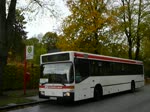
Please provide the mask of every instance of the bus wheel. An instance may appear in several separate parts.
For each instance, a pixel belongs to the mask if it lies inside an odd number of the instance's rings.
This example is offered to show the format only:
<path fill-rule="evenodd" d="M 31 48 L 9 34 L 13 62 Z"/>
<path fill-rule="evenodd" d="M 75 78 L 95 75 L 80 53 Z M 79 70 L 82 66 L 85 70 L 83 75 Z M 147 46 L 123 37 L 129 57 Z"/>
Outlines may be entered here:
<path fill-rule="evenodd" d="M 133 80 L 131 83 L 131 93 L 134 93 L 135 91 L 135 82 Z"/>
<path fill-rule="evenodd" d="M 102 97 L 102 88 L 100 86 L 96 86 L 94 89 L 94 101 L 99 101 Z"/>

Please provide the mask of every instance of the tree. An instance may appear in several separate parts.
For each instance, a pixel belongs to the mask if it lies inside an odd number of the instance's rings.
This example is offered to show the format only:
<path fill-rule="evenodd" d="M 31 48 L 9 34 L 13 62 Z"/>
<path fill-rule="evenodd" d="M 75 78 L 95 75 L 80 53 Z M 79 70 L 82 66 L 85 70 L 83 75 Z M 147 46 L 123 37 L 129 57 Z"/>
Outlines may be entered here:
<path fill-rule="evenodd" d="M 142 45 L 140 46 L 142 46 L 141 50 L 142 48 L 142 56 L 144 61 L 150 63 L 150 48 L 149 50 L 150 44 L 150 38 L 149 34 L 150 30 L 150 15 L 146 15 L 148 16 L 144 19 L 145 22 L 143 24 L 143 29 L 144 29 L 142 33 L 143 33 L 143 36 L 144 40 L 142 41 Z"/>
<path fill-rule="evenodd" d="M 12 45 L 14 38 L 14 26 L 15 22 L 16 6 L 17 0 L 0 0 L 0 94 L 2 94 L 2 88 L 3 72 L 4 68 L 7 63 L 8 51 L 9 53 L 10 48 Z M 51 9 L 48 7 L 48 3 L 53 2 L 53 0 L 49 2 L 47 2 L 44 4 L 43 0 L 31 0 L 30 3 L 31 4 L 35 4 L 35 3 L 42 8 L 44 8 L 45 5 L 46 7 L 46 8 L 50 10 L 52 15 L 54 15 L 55 14 L 53 9 Z M 36 8 L 32 6 L 32 5 L 27 5 L 31 7 L 29 8 L 35 8 L 33 9 L 38 10 L 40 8 L 34 9 Z M 9 2 L 9 6 L 8 4 L 6 8 L 6 2 Z M 33 10 L 31 11 L 35 12 Z M 8 7 L 8 11 L 7 9 Z"/>
<path fill-rule="evenodd" d="M 140 50 L 141 46 L 141 43 L 143 39 L 144 35 L 144 33 L 143 33 L 145 29 L 144 28 L 146 24 L 144 23 L 145 21 L 143 20 L 147 17 L 149 9 L 148 8 L 148 1 L 146 0 L 120 0 L 120 3 L 116 9 L 114 8 L 116 12 L 114 16 L 115 16 L 117 21 L 116 22 L 114 26 L 116 27 L 113 29 L 117 28 L 120 33 L 121 33 L 122 37 L 126 39 L 127 40 L 128 48 L 128 57 L 131 59 L 139 59 Z"/>
<path fill-rule="evenodd" d="M 15 20 L 16 4 L 17 0 L 11 0 L 10 3 L 8 11 L 8 15 L 6 9 L 6 0 L 0 0 L 0 94 L 2 94 L 2 78 L 4 66 L 6 65 L 7 61 L 8 52 L 10 47 L 12 43 L 13 37 L 13 27 Z"/>
<path fill-rule="evenodd" d="M 110 40 L 106 37 L 105 33 L 107 32 L 108 25 L 112 20 L 109 16 L 109 12 L 106 6 L 107 4 L 107 0 L 80 0 L 76 1 L 72 0 L 68 0 L 67 4 L 72 14 L 63 22 L 62 29 L 63 33 L 60 37 L 60 40 L 57 45 L 58 45 L 59 48 L 65 50 L 71 50 L 84 51 L 99 54 L 104 54 L 102 53 L 106 51 L 106 49 L 105 49 L 108 44 Z"/>
<path fill-rule="evenodd" d="M 58 49 L 57 48 L 56 44 L 58 40 L 58 37 L 56 33 L 51 32 L 47 32 L 43 37 L 42 40 L 42 42 L 46 47 L 48 53 L 50 50 Z"/>
<path fill-rule="evenodd" d="M 16 15 L 15 13 L 16 17 L 14 27 L 14 39 L 11 41 L 13 41 L 11 46 L 10 49 L 9 53 L 13 54 L 12 56 L 11 54 L 11 59 L 13 59 L 15 61 L 19 61 L 21 62 L 24 58 L 23 59 L 24 54 L 24 50 L 25 46 L 24 40 L 27 38 L 26 34 L 28 33 L 24 31 L 26 22 L 24 16 L 21 12 L 21 11 L 17 9 L 16 11 Z"/>

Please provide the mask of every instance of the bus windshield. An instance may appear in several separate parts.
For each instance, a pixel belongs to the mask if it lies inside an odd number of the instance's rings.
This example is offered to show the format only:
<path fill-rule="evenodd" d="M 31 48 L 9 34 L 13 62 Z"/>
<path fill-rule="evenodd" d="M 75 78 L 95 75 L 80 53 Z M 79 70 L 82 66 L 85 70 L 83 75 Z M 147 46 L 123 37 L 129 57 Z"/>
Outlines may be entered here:
<path fill-rule="evenodd" d="M 64 84 L 69 83 L 73 83 L 74 79 L 73 70 L 73 64 L 71 63 L 54 63 L 52 64 L 47 64 L 43 65 L 43 69 L 42 76 L 44 78 L 48 78 L 48 83 L 60 83 L 64 85 Z"/>

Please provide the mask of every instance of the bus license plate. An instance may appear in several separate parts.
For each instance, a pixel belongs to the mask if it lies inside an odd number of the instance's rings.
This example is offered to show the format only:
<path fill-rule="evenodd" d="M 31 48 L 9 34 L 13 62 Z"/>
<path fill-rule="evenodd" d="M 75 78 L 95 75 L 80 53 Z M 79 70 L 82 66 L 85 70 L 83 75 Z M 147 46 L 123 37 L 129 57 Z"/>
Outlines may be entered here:
<path fill-rule="evenodd" d="M 57 100 L 57 97 L 51 97 L 48 99 L 53 100 Z"/>

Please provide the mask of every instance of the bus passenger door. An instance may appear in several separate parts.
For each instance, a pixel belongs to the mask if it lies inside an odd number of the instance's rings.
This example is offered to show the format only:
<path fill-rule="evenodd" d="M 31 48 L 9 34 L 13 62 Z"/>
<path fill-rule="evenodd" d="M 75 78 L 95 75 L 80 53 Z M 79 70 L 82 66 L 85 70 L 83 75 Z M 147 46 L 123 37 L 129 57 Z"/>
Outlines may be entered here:
<path fill-rule="evenodd" d="M 75 84 L 75 90 L 74 88 L 75 92 L 74 91 L 75 95 L 74 93 L 75 99 L 74 97 L 75 101 L 86 99 L 93 97 L 92 96 L 92 89 L 91 91 L 92 88 L 88 85 L 91 85 L 88 77 L 87 79 L 86 79 L 83 81 L 79 83 Z"/>
<path fill-rule="evenodd" d="M 81 100 L 84 99 L 90 98 L 91 96 L 92 95 L 90 86 L 92 82 L 90 82 L 89 73 L 89 61 L 85 59 L 76 59 L 75 66 L 75 101 Z"/>

